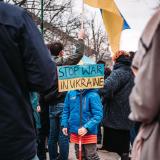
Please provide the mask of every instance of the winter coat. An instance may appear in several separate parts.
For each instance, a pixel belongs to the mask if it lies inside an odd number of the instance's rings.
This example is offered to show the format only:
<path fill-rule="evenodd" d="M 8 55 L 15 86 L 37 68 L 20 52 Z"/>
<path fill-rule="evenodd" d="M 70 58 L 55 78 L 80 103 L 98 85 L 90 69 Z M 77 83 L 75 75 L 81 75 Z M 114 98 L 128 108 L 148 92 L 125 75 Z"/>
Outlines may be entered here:
<path fill-rule="evenodd" d="M 31 105 L 30 101 L 29 92 L 34 91 L 40 92 L 46 95 L 50 94 L 50 91 L 54 92 L 54 86 L 56 81 L 55 77 L 56 69 L 55 65 L 52 61 L 47 49 L 37 28 L 25 10 L 16 6 L 10 5 L 4 2 L 0 2 L 0 67 L 1 71 L 0 74 L 0 160 L 11 160 L 9 159 L 17 160 L 25 160 L 32 159 L 36 154 L 36 147 L 37 149 L 36 140 L 35 129 L 33 123 L 33 114 Z"/>
<path fill-rule="evenodd" d="M 100 98 L 97 92 L 97 90 L 84 90 L 82 94 L 82 107 L 83 105 L 82 112 L 82 126 L 88 130 L 88 134 L 97 134 L 97 127 L 100 122 L 102 118 L 103 113 L 102 112 L 102 106 Z M 62 119 L 61 126 L 65 128 L 69 128 L 69 132 L 71 133 L 75 133 L 77 134 L 80 127 L 80 91 L 72 91 L 68 92 L 66 97 L 65 102 Z"/>
<path fill-rule="evenodd" d="M 105 81 L 104 89 L 101 90 L 107 102 L 106 110 L 104 122 L 104 125 L 111 128 L 116 129 L 130 130 L 131 126 L 132 128 L 132 124 L 131 122 L 128 118 L 130 112 L 129 99 L 129 95 L 131 91 L 134 84 L 134 79 L 133 74 L 130 67 L 130 63 L 126 63 L 126 65 L 124 61 L 124 63 L 119 63 L 115 64 L 113 69 L 110 75 Z"/>
<path fill-rule="evenodd" d="M 160 64 L 160 8 L 151 19 L 145 29 L 143 34 L 140 39 L 139 48 L 133 61 L 132 67 L 139 69 L 135 80 L 135 85 L 130 96 L 130 103 L 132 112 L 130 115 L 130 119 L 137 121 L 144 123 L 143 124 L 137 139 L 135 143 L 139 140 L 141 148 L 138 160 L 160 160 L 160 92 L 160 76 L 159 72 Z M 134 160 L 138 158 L 133 157 Z M 135 152 L 135 150 L 132 151 Z"/>

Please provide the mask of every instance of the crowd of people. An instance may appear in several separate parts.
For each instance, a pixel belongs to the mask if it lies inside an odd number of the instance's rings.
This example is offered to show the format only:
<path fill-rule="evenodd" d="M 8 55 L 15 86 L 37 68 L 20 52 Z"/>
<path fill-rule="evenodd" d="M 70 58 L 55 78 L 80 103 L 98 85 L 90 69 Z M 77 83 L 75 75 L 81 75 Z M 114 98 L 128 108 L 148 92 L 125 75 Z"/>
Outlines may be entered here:
<path fill-rule="evenodd" d="M 139 48 L 136 54 L 134 52 L 118 51 L 112 56 L 113 65 L 111 69 L 105 66 L 104 79 L 104 87 L 100 89 L 92 89 L 78 90 L 60 93 L 58 91 L 57 66 L 72 65 L 78 64 L 84 53 L 84 31 L 82 28 L 78 35 L 78 39 L 75 53 L 71 53 L 69 57 L 64 57 L 63 51 L 64 47 L 61 42 L 55 42 L 45 45 L 42 37 L 33 21 L 27 12 L 21 8 L 0 1 L 0 66 L 1 70 L 0 77 L 0 160 L 47 160 L 46 155 L 48 149 L 50 160 L 68 160 L 70 143 L 75 143 L 75 154 L 77 159 L 81 156 L 83 160 L 100 160 L 97 150 L 97 142 L 103 144 L 101 149 L 119 154 L 122 160 L 160 160 L 160 98 L 158 93 L 160 86 L 159 66 L 160 66 L 159 54 L 160 32 L 160 11 L 158 8 L 146 27 L 142 36 L 140 39 Z M 80 138 L 82 145 L 82 155 L 80 155 L 79 148 L 79 142 Z M 105 60 L 99 60 L 97 64 L 105 64 Z M 82 112 L 82 119 L 80 127 L 80 112 Z M 82 105 L 82 111 L 80 111 L 80 98 Z M 101 127 L 103 127 L 103 133 L 101 133 Z"/>

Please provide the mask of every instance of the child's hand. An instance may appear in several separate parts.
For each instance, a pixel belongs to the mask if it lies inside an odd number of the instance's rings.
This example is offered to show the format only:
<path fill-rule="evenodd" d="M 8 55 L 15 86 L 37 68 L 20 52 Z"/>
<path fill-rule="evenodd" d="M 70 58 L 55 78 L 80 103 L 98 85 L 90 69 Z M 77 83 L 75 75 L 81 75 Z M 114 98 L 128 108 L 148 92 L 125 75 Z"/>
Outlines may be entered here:
<path fill-rule="evenodd" d="M 68 129 L 67 128 L 63 128 L 62 131 L 65 136 L 68 136 Z"/>
<path fill-rule="evenodd" d="M 41 113 L 41 108 L 38 104 L 37 109 L 38 114 L 40 111 Z"/>
<path fill-rule="evenodd" d="M 78 135 L 83 136 L 88 132 L 86 128 L 83 127 L 78 130 Z"/>

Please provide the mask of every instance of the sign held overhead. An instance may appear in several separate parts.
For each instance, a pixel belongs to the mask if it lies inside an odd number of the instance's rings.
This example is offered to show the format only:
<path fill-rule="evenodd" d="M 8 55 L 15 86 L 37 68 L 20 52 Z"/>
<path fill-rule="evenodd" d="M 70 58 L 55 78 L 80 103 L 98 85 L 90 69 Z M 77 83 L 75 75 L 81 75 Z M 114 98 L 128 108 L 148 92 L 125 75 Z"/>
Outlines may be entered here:
<path fill-rule="evenodd" d="M 63 66 L 57 67 L 58 76 L 58 80 L 59 92 L 62 92 L 71 90 L 84 89 L 99 88 L 103 88 L 104 84 L 104 65 L 102 64 L 95 64 L 93 65 L 81 65 Z"/>

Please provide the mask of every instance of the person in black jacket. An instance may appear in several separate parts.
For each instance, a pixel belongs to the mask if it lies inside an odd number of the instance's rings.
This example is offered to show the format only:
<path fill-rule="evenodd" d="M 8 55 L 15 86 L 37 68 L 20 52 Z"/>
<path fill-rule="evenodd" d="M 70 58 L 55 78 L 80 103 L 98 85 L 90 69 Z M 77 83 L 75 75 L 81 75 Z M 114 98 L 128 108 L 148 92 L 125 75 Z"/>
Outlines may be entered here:
<path fill-rule="evenodd" d="M 25 10 L 16 6 L 10 5 L 0 1 L 0 66 L 1 70 L 0 75 L 0 160 L 37 160 L 36 151 L 36 136 L 33 121 L 32 109 L 30 101 L 29 92 L 34 91 L 38 92 L 44 95 L 44 97 L 48 97 L 48 95 L 54 96 L 54 93 L 50 93 L 55 91 L 56 79 L 55 72 L 56 74 L 56 68 L 54 62 L 52 61 L 47 49 L 37 28 L 28 14 Z"/>
<path fill-rule="evenodd" d="M 123 159 L 128 156 L 129 151 L 130 135 L 130 130 L 132 126 L 132 123 L 128 118 L 130 111 L 129 100 L 129 96 L 131 92 L 132 88 L 134 84 L 134 77 L 132 71 L 130 67 L 131 65 L 131 61 L 129 55 L 124 51 L 119 51 L 114 55 L 113 59 L 115 63 L 112 71 L 105 81 L 104 89 L 101 90 L 104 95 L 104 96 L 108 102 L 106 107 L 106 111 L 104 119 L 104 142 L 105 145 L 102 147 L 109 151 L 118 153 L 122 158 Z"/>

